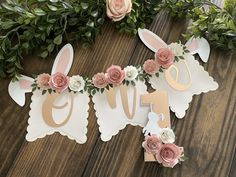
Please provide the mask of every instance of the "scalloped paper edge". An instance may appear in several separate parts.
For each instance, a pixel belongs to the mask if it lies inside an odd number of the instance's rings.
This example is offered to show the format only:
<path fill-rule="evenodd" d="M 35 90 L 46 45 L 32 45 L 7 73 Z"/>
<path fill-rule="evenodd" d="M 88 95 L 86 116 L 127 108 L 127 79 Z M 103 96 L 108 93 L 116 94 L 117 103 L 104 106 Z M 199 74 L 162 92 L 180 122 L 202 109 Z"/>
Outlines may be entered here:
<path fill-rule="evenodd" d="M 89 95 L 88 93 L 84 93 L 87 97 L 87 103 L 85 109 L 86 114 L 85 112 L 86 119 L 84 120 L 85 130 L 82 132 L 84 136 L 85 134 L 85 139 L 83 140 L 81 140 L 77 138 L 73 137 L 74 136 L 64 131 L 59 128 L 52 128 L 51 126 L 50 130 L 47 131 L 33 137 L 29 138 L 28 136 L 30 129 L 30 125 L 32 122 L 33 116 L 32 114 L 33 110 L 32 108 L 35 103 L 34 101 L 33 103 L 33 99 L 37 98 L 37 95 L 35 94 L 34 93 L 31 97 L 31 102 L 30 106 L 29 117 L 27 122 L 28 124 L 27 129 L 26 140 L 30 142 L 36 141 L 37 139 L 41 139 L 49 135 L 52 135 L 54 133 L 58 133 L 63 136 L 67 137 L 68 139 L 73 140 L 78 143 L 81 144 L 82 144 L 86 143 L 87 139 L 87 134 L 88 130 L 87 125 L 88 127 L 89 108 L 90 108 L 89 104 L 90 100 Z M 82 95 L 81 93 L 77 93 L 77 94 L 81 94 Z"/>
<path fill-rule="evenodd" d="M 125 129 L 127 125 L 138 126 L 143 127 L 145 126 L 148 119 L 147 120 L 147 115 L 149 111 L 149 108 L 144 106 L 139 105 L 145 110 L 145 115 L 143 119 L 144 119 L 143 123 L 135 121 L 129 120 L 127 117 L 125 122 L 112 131 L 111 132 L 108 136 L 105 136 L 103 132 L 105 132 L 104 131 L 101 124 L 102 120 L 102 115 L 101 115 L 98 107 L 97 106 L 96 101 L 97 103 L 97 99 L 96 95 L 99 94 L 101 95 L 101 93 L 97 93 L 92 97 L 92 101 L 94 104 L 93 109 L 94 107 L 96 118 L 97 116 L 97 123 L 99 127 L 99 132 L 101 133 L 101 137 L 102 141 L 106 142 L 110 140 L 111 140 L 112 137 L 118 134 L 121 130 Z M 146 86 L 145 82 L 139 81 L 135 81 L 137 87 L 137 83 L 141 83 L 140 86 L 141 90 L 144 90 L 145 93 L 142 94 L 148 94 L 147 90 L 147 86 Z M 138 104 L 138 102 L 140 103 L 140 96 L 137 101 Z M 123 109 L 122 107 L 122 111 L 123 113 Z M 140 95 L 141 97 L 141 94 Z"/>
<path fill-rule="evenodd" d="M 187 109 L 188 109 L 190 104 L 192 100 L 194 95 L 198 95 L 202 93 L 206 93 L 210 91 L 214 91 L 214 90 L 218 89 L 219 85 L 218 84 L 213 78 L 214 77 L 211 77 L 207 71 L 205 71 L 204 67 L 201 65 L 200 64 L 197 60 L 195 60 L 194 56 L 190 54 L 186 54 L 189 55 L 190 58 L 191 56 L 192 62 L 196 64 L 196 66 L 198 65 L 200 71 L 207 75 L 209 78 L 209 82 L 211 82 L 215 85 L 211 87 L 213 88 L 211 88 L 203 89 L 203 90 L 196 92 L 192 92 L 191 94 L 192 96 L 187 100 L 186 104 L 183 108 L 182 110 L 184 111 L 184 115 L 179 114 L 176 109 L 172 107 L 170 102 L 170 106 L 169 106 L 171 111 L 175 113 L 176 117 L 180 119 L 184 118 L 184 117 L 186 114 Z M 153 79 L 151 78 L 150 77 L 149 83 L 150 83 L 152 88 L 158 90 L 159 90 L 154 84 L 151 80 Z M 166 90 L 163 88 L 161 88 L 161 90 Z M 170 98 L 170 94 L 168 92 L 168 94 Z M 155 77 L 157 76 L 152 76 Z"/>

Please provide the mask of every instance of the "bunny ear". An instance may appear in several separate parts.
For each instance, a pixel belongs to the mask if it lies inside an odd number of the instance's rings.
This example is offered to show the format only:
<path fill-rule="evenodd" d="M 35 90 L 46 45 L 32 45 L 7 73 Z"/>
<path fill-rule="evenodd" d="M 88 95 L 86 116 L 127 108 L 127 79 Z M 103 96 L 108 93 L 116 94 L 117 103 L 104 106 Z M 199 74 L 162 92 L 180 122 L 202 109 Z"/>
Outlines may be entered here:
<path fill-rule="evenodd" d="M 139 27 L 138 32 L 139 36 L 142 41 L 148 48 L 154 52 L 157 52 L 159 48 L 167 47 L 167 45 L 162 39 L 152 32 L 146 29 L 140 29 Z"/>
<path fill-rule="evenodd" d="M 68 74 L 72 65 L 73 61 L 74 54 L 72 45 L 70 44 L 65 45 L 62 49 L 61 49 L 56 58 L 53 66 L 51 74 L 53 75 L 54 74 L 58 72 L 62 73 L 66 75 Z"/>
<path fill-rule="evenodd" d="M 35 79 L 25 76 L 22 75 L 22 77 L 18 78 L 18 81 L 11 81 L 8 87 L 8 90 L 9 94 L 11 97 L 18 105 L 23 106 L 24 106 L 25 102 L 25 93 L 28 93 L 32 91 L 32 89 L 31 85 L 33 84 L 34 80 Z"/>
<path fill-rule="evenodd" d="M 210 46 L 208 42 L 205 38 L 200 38 L 198 37 L 196 38 L 193 37 L 189 39 L 186 44 L 185 44 L 188 49 L 192 55 L 197 54 L 197 52 L 200 57 L 202 61 L 206 63 L 208 61 L 210 53 Z"/>

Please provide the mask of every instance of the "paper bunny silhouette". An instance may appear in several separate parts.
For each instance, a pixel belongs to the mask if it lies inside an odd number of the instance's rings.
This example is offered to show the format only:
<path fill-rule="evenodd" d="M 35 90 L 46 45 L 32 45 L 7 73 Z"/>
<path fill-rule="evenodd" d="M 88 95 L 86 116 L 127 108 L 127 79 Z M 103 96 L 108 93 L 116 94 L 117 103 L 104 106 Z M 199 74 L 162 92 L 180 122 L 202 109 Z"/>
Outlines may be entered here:
<path fill-rule="evenodd" d="M 154 112 L 149 112 L 148 115 L 148 122 L 144 128 L 143 127 L 143 132 L 145 136 L 149 135 L 149 134 L 151 135 L 156 134 L 154 135 L 159 135 L 162 129 L 159 125 L 158 122 L 162 120 L 164 120 L 164 115 L 163 113 L 159 114 L 157 114 Z"/>
<path fill-rule="evenodd" d="M 194 94 L 205 93 L 212 90 L 216 90 L 218 88 L 218 84 L 209 75 L 199 63 L 197 60 L 195 60 L 192 54 L 198 53 L 201 58 L 205 61 L 207 61 L 210 53 L 210 48 L 208 42 L 203 38 L 192 38 L 187 42 L 186 46 L 190 51 L 190 53 L 185 53 L 180 61 L 173 63 L 168 69 L 164 69 L 164 72 L 159 72 L 159 76 L 152 75 L 149 81 L 153 88 L 159 90 L 164 90 L 168 91 L 170 108 L 175 114 L 178 118 L 182 118 L 185 116 L 185 112 L 188 108 Z M 162 39 L 152 32 L 146 29 L 139 29 L 138 32 L 139 36 L 142 41 L 148 48 L 154 52 L 158 52 L 159 48 L 165 48 L 169 47 Z"/>
<path fill-rule="evenodd" d="M 87 121 L 89 105 L 89 96 L 86 92 L 82 93 L 78 92 L 74 93 L 67 90 L 61 93 L 56 93 L 52 92 L 51 94 L 47 93 L 42 96 L 42 90 L 35 90 L 31 98 L 32 102 L 30 106 L 31 110 L 30 110 L 27 131 L 26 139 L 29 141 L 33 141 L 37 139 L 53 133 L 57 132 L 70 138 L 81 144 L 86 142 L 87 138 L 86 135 L 87 131 L 87 127 L 88 121 Z M 29 93 L 32 89 L 31 85 L 34 81 L 34 79 L 26 76 L 21 76 L 17 82 L 10 82 L 9 87 L 9 93 L 13 100 L 21 106 L 23 106 L 25 102 L 25 93 Z M 56 58 L 54 64 L 52 68 L 51 75 L 58 73 L 62 73 L 65 75 L 67 75 L 72 65 L 73 61 L 73 49 L 71 45 L 67 44 L 61 49 Z"/>

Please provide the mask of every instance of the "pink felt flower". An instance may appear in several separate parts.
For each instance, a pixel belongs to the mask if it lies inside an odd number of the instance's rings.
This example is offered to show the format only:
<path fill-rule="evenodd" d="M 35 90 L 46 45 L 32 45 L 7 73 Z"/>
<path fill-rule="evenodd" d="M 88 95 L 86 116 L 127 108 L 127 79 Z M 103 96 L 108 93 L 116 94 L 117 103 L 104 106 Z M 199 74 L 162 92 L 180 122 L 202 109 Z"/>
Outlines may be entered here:
<path fill-rule="evenodd" d="M 145 140 L 142 144 L 143 148 L 145 149 L 147 153 L 155 155 L 160 150 L 162 146 L 162 143 L 160 139 L 155 135 L 150 135 L 152 136 L 147 136 L 146 135 Z"/>
<path fill-rule="evenodd" d="M 60 93 L 64 91 L 68 88 L 69 84 L 69 77 L 63 74 L 63 73 L 58 72 L 54 74 L 53 74 L 50 79 L 49 84 L 51 88 L 56 90 L 56 91 Z"/>
<path fill-rule="evenodd" d="M 157 161 L 162 164 L 162 165 L 166 167 L 170 167 L 172 168 L 178 163 L 181 156 L 183 152 L 183 148 L 181 147 L 179 147 L 174 144 L 166 143 L 168 144 L 163 144 L 160 150 L 159 149 L 155 156 Z"/>
<path fill-rule="evenodd" d="M 121 85 L 125 77 L 125 72 L 120 68 L 122 67 L 115 65 L 113 65 L 107 69 L 106 78 L 108 82 L 108 83 L 113 84 L 116 86 Z"/>
<path fill-rule="evenodd" d="M 174 60 L 175 56 L 171 49 L 167 48 L 160 48 L 155 54 L 155 59 L 158 64 L 164 68 L 167 68 L 172 65 Z"/>
<path fill-rule="evenodd" d="M 122 20 L 125 16 L 131 12 L 132 6 L 132 1 L 130 0 L 106 0 L 106 8 L 107 16 L 114 21 L 118 21 Z"/>
<path fill-rule="evenodd" d="M 150 60 L 146 60 L 143 66 L 144 71 L 149 74 L 152 75 L 157 73 L 160 68 L 161 67 L 157 64 L 159 63 L 157 63 L 153 60 L 149 59 Z"/>
<path fill-rule="evenodd" d="M 97 73 L 92 79 L 92 81 L 95 87 L 100 88 L 105 88 L 106 87 L 108 83 L 107 82 L 106 77 L 104 73 Z"/>
<path fill-rule="evenodd" d="M 36 82 L 39 87 L 43 89 L 47 89 L 51 86 L 49 86 L 50 75 L 45 73 L 38 75 L 36 79 Z"/>

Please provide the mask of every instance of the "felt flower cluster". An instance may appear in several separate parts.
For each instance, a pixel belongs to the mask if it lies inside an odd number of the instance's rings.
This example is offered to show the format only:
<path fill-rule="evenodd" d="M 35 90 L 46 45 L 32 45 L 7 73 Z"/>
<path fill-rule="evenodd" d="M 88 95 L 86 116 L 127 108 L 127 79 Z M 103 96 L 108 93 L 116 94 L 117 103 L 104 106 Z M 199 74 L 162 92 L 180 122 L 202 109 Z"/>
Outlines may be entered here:
<path fill-rule="evenodd" d="M 184 59 L 185 53 L 189 52 L 183 44 L 179 43 L 172 43 L 165 48 L 160 48 L 155 54 L 155 59 L 146 60 L 142 67 L 128 66 L 123 69 L 117 65 L 113 65 L 108 68 L 105 73 L 98 73 L 93 76 L 92 79 L 84 78 L 78 75 L 70 77 L 67 76 L 62 73 L 56 73 L 52 75 L 46 74 L 39 74 L 32 85 L 34 91 L 38 89 L 43 89 L 42 93 L 44 94 L 48 91 L 49 93 L 56 92 L 60 93 L 68 89 L 70 91 L 77 92 L 81 92 L 86 91 L 93 96 L 97 92 L 103 93 L 105 89 L 109 89 L 111 87 L 116 87 L 122 84 L 129 86 L 130 84 L 134 86 L 136 85 L 136 81 L 140 80 L 142 81 L 149 80 L 150 75 L 155 75 L 159 78 L 159 72 L 163 72 L 163 70 L 171 66 L 175 61 L 179 61 L 179 59 Z"/>
<path fill-rule="evenodd" d="M 106 71 L 106 73 L 98 73 L 93 76 L 91 82 L 86 84 L 86 87 L 91 95 L 93 95 L 97 92 L 99 92 L 103 93 L 105 89 L 109 89 L 111 87 L 116 87 L 122 85 L 130 85 L 130 84 L 134 86 L 136 85 L 135 82 L 136 81 L 140 80 L 143 81 L 145 80 L 141 67 L 129 66 L 128 66 L 123 69 L 120 66 L 116 65 L 111 65 Z"/>
<path fill-rule="evenodd" d="M 33 84 L 32 85 L 32 91 L 34 91 L 38 89 L 42 90 L 42 94 L 44 94 L 48 91 L 50 93 L 54 92 L 61 93 L 67 90 L 75 92 L 83 92 L 85 88 L 86 81 L 82 76 L 78 75 L 77 75 L 70 77 L 63 74 L 63 73 L 58 72 L 52 75 L 51 75 L 44 73 L 37 76 Z"/>
<path fill-rule="evenodd" d="M 170 67 L 175 61 L 178 62 L 180 58 L 181 59 L 184 59 L 184 55 L 189 52 L 186 47 L 187 46 L 180 44 L 182 43 L 171 43 L 171 44 L 164 48 L 160 48 L 155 54 L 155 59 L 150 59 L 146 61 L 145 62 L 143 65 L 143 70 L 149 75 L 156 75 L 157 77 L 159 76 L 159 72 L 163 72 L 163 69 L 166 69 Z"/>
<path fill-rule="evenodd" d="M 145 137 L 145 141 L 142 144 L 142 145 L 145 150 L 145 152 L 150 154 L 154 155 L 155 158 L 157 162 L 161 164 L 165 167 L 169 167 L 173 168 L 174 166 L 182 161 L 183 161 L 187 158 L 184 155 L 184 151 L 183 147 L 180 147 L 174 144 L 175 139 L 175 135 L 172 129 L 168 128 L 163 128 L 159 135 L 152 134 Z"/>

